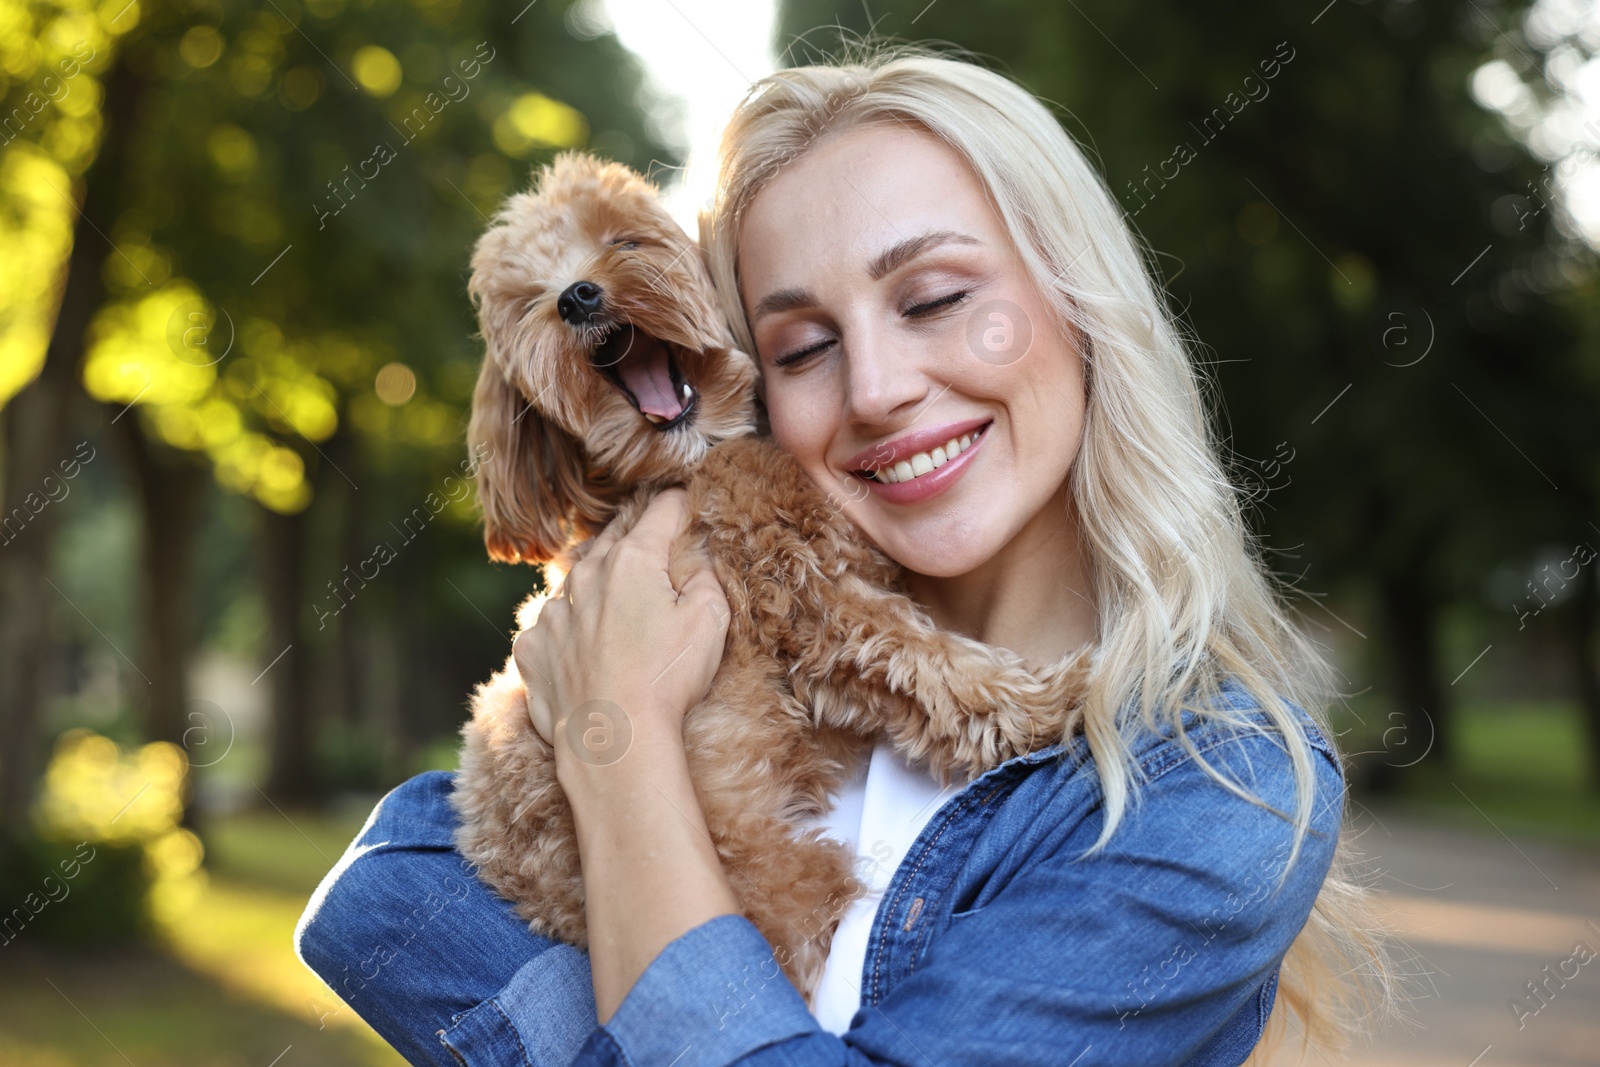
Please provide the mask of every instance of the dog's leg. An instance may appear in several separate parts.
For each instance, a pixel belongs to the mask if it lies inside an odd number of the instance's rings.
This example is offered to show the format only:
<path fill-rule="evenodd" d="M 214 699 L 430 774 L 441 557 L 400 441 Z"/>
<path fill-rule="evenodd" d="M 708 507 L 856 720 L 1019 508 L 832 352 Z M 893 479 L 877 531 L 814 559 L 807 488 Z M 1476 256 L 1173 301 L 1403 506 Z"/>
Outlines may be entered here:
<path fill-rule="evenodd" d="M 923 761 L 943 780 L 957 770 L 973 777 L 1011 757 L 1058 740 L 1082 699 L 1090 667 L 1087 649 L 1042 672 L 1031 672 L 1015 654 L 936 627 L 910 599 L 847 575 L 838 581 L 812 590 L 788 624 L 788 645 L 794 656 L 789 678 L 796 694 L 822 724 L 869 733 L 880 729 L 910 760 Z"/>
<path fill-rule="evenodd" d="M 809 999 L 821 977 L 832 935 L 843 910 L 863 889 L 852 873 L 852 855 L 841 842 L 799 827 L 805 815 L 819 810 L 841 783 L 846 768 L 833 758 L 851 746 L 829 743 L 830 732 L 816 729 L 788 692 L 776 663 L 754 654 L 746 662 L 725 662 L 707 698 L 685 717 L 684 738 L 689 767 L 709 832 L 743 912 L 772 945 L 776 960 L 795 987 Z M 864 757 L 864 748 L 856 746 L 855 756 Z"/>
<path fill-rule="evenodd" d="M 463 728 L 461 763 L 450 802 L 460 816 L 454 844 L 488 886 L 517 906 L 517 912 L 536 932 L 582 948 L 587 946 L 582 878 L 571 809 L 557 780 L 552 748 L 534 730 L 526 707 L 526 692 L 514 662 L 510 662 L 473 693 L 471 718 Z"/>
<path fill-rule="evenodd" d="M 706 699 L 686 716 L 684 730 L 686 757 L 710 835 L 745 914 L 767 939 L 787 977 L 808 998 L 816 989 L 839 916 L 861 888 L 852 875 L 850 854 L 840 842 L 797 828 L 805 814 L 817 812 L 844 778 L 843 758 L 865 756 L 864 747 L 835 731 L 815 728 L 789 693 L 776 662 L 754 655 L 723 665 Z M 586 949 L 583 883 L 571 810 L 555 776 L 553 750 L 533 729 L 526 710 L 526 694 L 514 664 L 510 663 L 473 694 L 473 717 L 463 730 L 462 764 L 452 802 L 461 817 L 455 843 L 485 883 L 514 904 L 534 931 Z"/>

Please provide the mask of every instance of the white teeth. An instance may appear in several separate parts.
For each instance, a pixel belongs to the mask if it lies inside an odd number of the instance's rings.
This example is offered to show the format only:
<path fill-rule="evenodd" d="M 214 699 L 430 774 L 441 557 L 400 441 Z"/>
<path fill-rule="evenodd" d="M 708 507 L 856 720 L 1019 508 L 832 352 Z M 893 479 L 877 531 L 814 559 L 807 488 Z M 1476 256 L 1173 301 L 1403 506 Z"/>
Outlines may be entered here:
<path fill-rule="evenodd" d="M 891 466 L 872 471 L 872 476 L 881 483 L 894 484 L 918 477 L 942 466 L 970 448 L 982 431 L 965 434 L 927 452 L 920 452 Z"/>
<path fill-rule="evenodd" d="M 691 394 L 691 389 L 688 383 L 686 382 L 682 384 L 680 392 L 682 398 L 686 401 L 688 400 Z"/>
<path fill-rule="evenodd" d="M 644 417 L 653 424 L 659 424 L 668 421 L 661 416 L 648 412 L 644 412 Z"/>

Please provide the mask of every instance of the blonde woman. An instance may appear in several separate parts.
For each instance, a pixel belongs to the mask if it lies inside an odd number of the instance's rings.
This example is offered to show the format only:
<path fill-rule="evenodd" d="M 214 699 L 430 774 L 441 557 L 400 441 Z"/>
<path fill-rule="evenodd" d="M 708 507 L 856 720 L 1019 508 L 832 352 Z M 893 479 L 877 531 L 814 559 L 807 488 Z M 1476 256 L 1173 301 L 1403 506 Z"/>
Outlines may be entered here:
<path fill-rule="evenodd" d="M 739 908 L 705 830 L 682 754 L 681 721 L 705 692 L 721 654 L 726 602 L 709 569 L 675 591 L 665 578 L 666 545 L 684 522 L 681 494 L 663 494 L 626 538 L 603 535 L 520 645 L 543 680 L 529 704 L 536 728 L 551 739 L 551 710 L 601 696 L 631 710 L 627 775 L 557 752 L 559 777 L 577 816 L 591 943 L 588 954 L 531 935 L 451 851 L 450 775 L 422 775 L 390 793 L 309 905 L 296 936 L 302 958 L 414 1064 L 971 1064 L 1241 1064 L 1271 1030 L 1333 1049 L 1349 1036 L 1363 1002 L 1385 1004 L 1387 973 L 1367 904 L 1340 845 L 1345 797 L 1340 758 L 1321 721 L 1329 668 L 1286 616 L 1250 541 L 1206 422 L 1197 377 L 1125 221 L 1099 176 L 1043 105 L 1011 81 L 969 63 L 905 52 L 779 72 L 753 86 L 724 135 L 717 198 L 701 237 L 741 345 L 758 359 L 772 436 L 908 574 L 909 589 L 938 622 L 1046 665 L 1093 642 L 1096 674 L 1083 719 L 1069 734 L 948 791 L 880 746 L 817 824 L 855 845 L 868 892 L 843 913 L 814 1003 L 803 1002 Z"/>

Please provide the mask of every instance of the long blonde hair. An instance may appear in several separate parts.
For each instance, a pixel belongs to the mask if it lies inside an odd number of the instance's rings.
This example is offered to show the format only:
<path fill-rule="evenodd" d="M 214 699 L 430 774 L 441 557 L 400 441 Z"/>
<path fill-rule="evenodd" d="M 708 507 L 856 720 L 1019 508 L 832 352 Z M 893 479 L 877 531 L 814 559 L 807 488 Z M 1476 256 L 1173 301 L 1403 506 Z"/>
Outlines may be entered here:
<path fill-rule="evenodd" d="M 872 50 L 845 63 L 783 69 L 753 84 L 722 135 L 715 200 L 701 216 L 701 238 L 724 309 L 742 348 L 756 351 L 739 294 L 738 246 L 744 213 L 766 183 L 823 136 L 854 127 L 889 124 L 925 129 L 962 154 L 986 188 L 1036 284 L 1064 327 L 1074 326 L 1083 342 L 1087 403 L 1083 443 L 1069 480 L 1082 538 L 1090 554 L 1099 620 L 1096 670 L 1080 722 L 1100 777 L 1106 812 L 1100 848 L 1138 795 L 1139 771 L 1118 709 L 1131 708 L 1148 727 L 1168 726 L 1206 770 L 1235 793 L 1257 800 L 1206 762 L 1182 728 L 1183 709 L 1250 728 L 1219 696 L 1222 681 L 1230 674 L 1282 732 L 1297 781 L 1292 864 L 1313 816 L 1314 776 L 1311 746 L 1285 700 L 1307 710 L 1324 730 L 1334 671 L 1317 648 L 1289 619 L 1244 520 L 1238 495 L 1223 469 L 1203 405 L 1202 379 L 1145 265 L 1148 253 L 1129 228 L 1099 174 L 1043 104 L 1013 81 L 977 65 L 902 46 Z M 1311 915 L 1284 960 L 1275 1010 L 1259 1055 L 1283 1035 L 1291 1014 L 1309 1046 L 1338 1050 L 1360 1029 L 1362 1014 L 1389 1014 L 1396 996 L 1381 925 L 1346 828 Z"/>

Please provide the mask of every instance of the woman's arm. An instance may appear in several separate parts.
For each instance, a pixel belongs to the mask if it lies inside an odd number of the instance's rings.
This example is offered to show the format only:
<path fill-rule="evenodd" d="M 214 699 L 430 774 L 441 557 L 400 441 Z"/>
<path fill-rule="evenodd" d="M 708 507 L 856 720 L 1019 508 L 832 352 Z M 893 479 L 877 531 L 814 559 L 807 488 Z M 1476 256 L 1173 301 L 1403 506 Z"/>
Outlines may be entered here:
<path fill-rule="evenodd" d="M 708 563 L 698 557 L 681 562 L 681 573 L 668 576 L 669 546 L 686 524 L 685 493 L 676 489 L 656 496 L 631 532 L 621 538 L 608 528 L 567 576 L 560 594 L 545 605 L 535 626 L 517 637 L 515 657 L 529 692 L 530 713 L 538 730 L 555 745 L 558 778 L 574 810 L 585 887 L 590 959 L 599 1020 L 608 1020 L 643 971 L 672 940 L 711 919 L 740 912 L 710 838 L 688 772 L 682 740 L 683 716 L 704 696 L 721 659 L 727 628 L 727 603 Z M 593 729 L 604 733 L 607 743 L 601 756 L 584 742 Z"/>
<path fill-rule="evenodd" d="M 707 830 L 688 772 L 680 739 L 635 733 L 629 754 L 616 764 L 595 767 L 573 759 L 559 777 L 573 805 L 585 888 L 590 957 L 599 1022 L 608 1021 L 641 974 L 671 941 L 714 917 L 741 914 Z"/>
<path fill-rule="evenodd" d="M 677 1067 L 1030 1067 L 1046 1063 L 1089 1067 L 1230 1067 L 1244 1059 L 1270 1012 L 1279 964 L 1307 917 L 1329 867 L 1340 823 L 1343 783 L 1332 757 L 1317 756 L 1313 828 L 1293 865 L 1286 864 L 1292 832 L 1284 819 L 1231 793 L 1170 744 L 1146 765 L 1153 777 L 1105 850 L 1086 857 L 1103 824 L 1096 792 L 1047 778 L 1036 794 L 1011 798 L 1025 808 L 1016 816 L 1041 828 L 1018 859 L 953 900 L 943 876 L 918 877 L 912 867 L 949 868 L 932 841 L 902 864 L 878 913 L 860 1012 L 845 1035 L 824 1032 L 777 967 L 761 935 L 742 916 L 719 916 L 677 938 L 648 966 L 616 1012 L 588 1038 L 570 1067 L 671 1064 Z M 1273 738 L 1257 734 L 1202 746 L 1206 759 L 1274 807 L 1292 810 L 1294 781 L 1287 757 Z"/>
<path fill-rule="evenodd" d="M 411 778 L 386 795 L 310 899 L 294 933 L 297 955 L 337 994 L 316 998 L 309 1005 L 326 1026 L 352 1010 L 413 1064 L 431 1067 L 567 1064 L 597 1026 L 587 956 L 532 932 L 511 906 L 481 882 L 451 842 L 458 820 L 450 801 L 454 778 L 446 772 L 430 772 Z"/>
<path fill-rule="evenodd" d="M 1228 1024 L 1267 1005 L 1279 963 L 1307 917 L 1331 860 L 1340 822 L 1343 782 L 1331 756 L 1317 757 L 1317 811 L 1296 863 L 1287 864 L 1292 828 L 1279 814 L 1230 793 L 1172 741 L 1147 759 L 1140 801 L 1104 851 L 1086 856 L 1102 825 L 1097 789 L 1085 784 L 1029 797 L 1025 815 L 1037 829 L 1016 864 L 958 901 L 947 899 L 957 855 L 903 864 L 879 913 L 872 983 L 854 1028 L 841 1038 L 822 1030 L 774 962 L 770 947 L 739 910 L 711 843 L 686 770 L 681 732 L 684 713 L 704 696 L 722 654 L 727 608 L 708 566 L 668 579 L 667 546 L 685 524 L 681 493 L 659 497 L 627 537 L 604 533 L 516 647 L 535 727 L 555 742 L 559 779 L 575 811 L 588 903 L 591 960 L 598 1019 L 574 1065 L 702 1065 L 1031 1064 L 1232 1064 L 1241 1050 L 1217 1045 L 1238 1035 Z M 1294 807 L 1294 775 L 1279 741 L 1271 735 L 1222 732 L 1201 746 L 1206 760 L 1279 812 Z M 595 751 L 583 743 L 588 729 L 611 730 L 610 743 Z"/>

